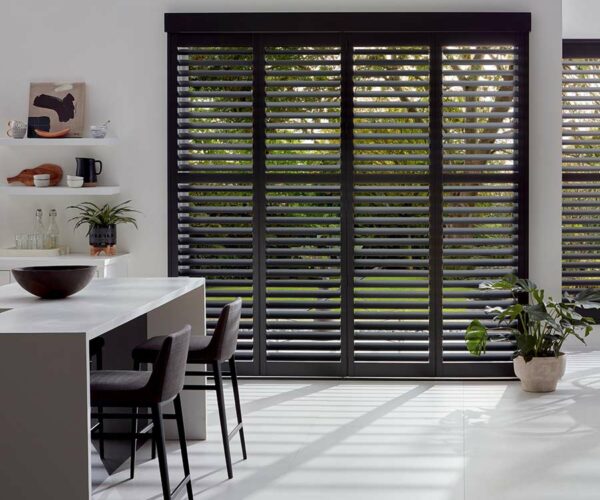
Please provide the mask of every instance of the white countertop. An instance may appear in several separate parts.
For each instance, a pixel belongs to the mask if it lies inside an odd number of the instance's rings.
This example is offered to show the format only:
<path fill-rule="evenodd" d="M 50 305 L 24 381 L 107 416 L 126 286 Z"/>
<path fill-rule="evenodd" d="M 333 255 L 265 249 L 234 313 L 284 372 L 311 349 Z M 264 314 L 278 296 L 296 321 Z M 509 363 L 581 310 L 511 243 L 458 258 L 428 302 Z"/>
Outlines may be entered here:
<path fill-rule="evenodd" d="M 69 333 L 86 335 L 91 339 L 165 304 L 191 291 L 204 285 L 204 278 L 177 277 L 179 278 L 132 278 L 94 279 L 84 290 L 66 299 L 50 300 L 42 300 L 28 293 L 17 284 L 0 286 L 0 310 L 6 310 L 0 313 L 0 335 L 14 333 L 37 334 Z"/>

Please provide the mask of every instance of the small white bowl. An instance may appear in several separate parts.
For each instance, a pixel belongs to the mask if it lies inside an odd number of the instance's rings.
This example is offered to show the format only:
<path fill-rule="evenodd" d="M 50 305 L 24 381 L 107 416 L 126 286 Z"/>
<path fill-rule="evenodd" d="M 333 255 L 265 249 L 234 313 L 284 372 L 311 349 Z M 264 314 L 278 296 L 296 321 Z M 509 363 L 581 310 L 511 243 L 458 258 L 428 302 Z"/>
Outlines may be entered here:
<path fill-rule="evenodd" d="M 79 177 L 78 179 L 67 179 L 67 183 L 68 187 L 73 188 L 81 188 L 83 185 L 84 181 L 83 177 Z"/>
<path fill-rule="evenodd" d="M 67 180 L 72 180 L 77 181 L 85 179 L 82 176 L 68 175 L 67 176 Z"/>
<path fill-rule="evenodd" d="M 97 139 L 101 139 L 105 137 L 107 133 L 107 126 L 103 125 L 99 126 L 91 126 L 90 129 L 91 135 L 92 137 Z"/>
<path fill-rule="evenodd" d="M 33 183 L 34 181 L 34 186 L 39 188 L 48 187 L 50 184 L 50 180 L 49 178 L 45 179 L 41 179 L 35 178 L 38 176 L 34 176 Z"/>
<path fill-rule="evenodd" d="M 34 179 L 43 180 L 49 180 L 50 178 L 50 174 L 37 174 L 33 176 Z"/>

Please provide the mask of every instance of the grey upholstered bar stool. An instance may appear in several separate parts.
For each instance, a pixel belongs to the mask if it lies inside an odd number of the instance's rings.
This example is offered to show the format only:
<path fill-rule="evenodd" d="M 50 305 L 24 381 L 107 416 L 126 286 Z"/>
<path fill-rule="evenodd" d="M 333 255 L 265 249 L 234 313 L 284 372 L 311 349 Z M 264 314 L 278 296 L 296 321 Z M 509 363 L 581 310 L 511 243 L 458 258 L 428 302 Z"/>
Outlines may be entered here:
<path fill-rule="evenodd" d="M 186 363 L 190 340 L 190 327 L 189 325 L 178 332 L 159 339 L 157 356 L 152 371 L 140 371 L 114 370 L 92 371 L 90 380 L 91 406 L 151 408 L 152 428 L 158 451 L 159 465 L 164 500 L 170 500 L 177 497 L 186 486 L 189 500 L 193 497 L 180 395 L 184 383 Z M 185 477 L 171 493 L 165 445 L 163 422 L 163 407 L 170 402 L 174 403 L 176 421 Z M 128 414 L 110 414 L 105 412 L 102 418 L 133 418 Z M 146 419 L 149 415 L 143 414 L 132 416 Z"/>
<path fill-rule="evenodd" d="M 212 375 L 214 379 L 214 385 L 185 385 L 183 390 L 215 390 L 217 394 L 217 401 L 228 476 L 231 480 L 233 473 L 229 441 L 239 432 L 241 443 L 243 459 L 247 458 L 241 408 L 235 360 L 234 354 L 237 346 L 242 306 L 242 300 L 239 298 L 223 307 L 212 337 L 192 335 L 187 360 L 187 364 L 197 364 L 208 365 L 212 366 L 212 372 L 204 371 L 189 371 L 185 374 L 190 376 L 205 375 Z M 133 351 L 134 366 L 137 370 L 142 363 L 152 363 L 156 360 L 160 344 L 160 337 L 154 337 L 136 347 Z M 237 425 L 230 433 L 228 432 L 223 387 L 223 376 L 231 376 L 237 420 Z M 222 372 L 221 365 L 227 362 L 229 366 L 229 373 Z M 132 450 L 137 446 L 133 443 Z"/>

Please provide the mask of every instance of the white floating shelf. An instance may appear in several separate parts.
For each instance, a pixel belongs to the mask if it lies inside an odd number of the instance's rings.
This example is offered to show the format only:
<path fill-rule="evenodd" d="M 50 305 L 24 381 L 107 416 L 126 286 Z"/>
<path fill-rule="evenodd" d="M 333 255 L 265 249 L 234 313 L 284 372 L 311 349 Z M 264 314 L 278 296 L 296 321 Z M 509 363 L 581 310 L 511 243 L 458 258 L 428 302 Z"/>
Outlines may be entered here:
<path fill-rule="evenodd" d="M 0 146 L 107 146 L 119 144 L 118 138 L 114 137 L 106 137 L 102 139 L 88 138 L 55 138 L 51 139 L 39 138 L 28 138 L 16 139 L 8 137 L 0 137 Z"/>
<path fill-rule="evenodd" d="M 115 195 L 120 193 L 120 186 L 102 186 L 75 188 L 71 188 L 66 186 L 58 186 L 41 188 L 25 186 L 0 185 L 0 193 L 9 195 L 20 196 L 102 196 Z"/>

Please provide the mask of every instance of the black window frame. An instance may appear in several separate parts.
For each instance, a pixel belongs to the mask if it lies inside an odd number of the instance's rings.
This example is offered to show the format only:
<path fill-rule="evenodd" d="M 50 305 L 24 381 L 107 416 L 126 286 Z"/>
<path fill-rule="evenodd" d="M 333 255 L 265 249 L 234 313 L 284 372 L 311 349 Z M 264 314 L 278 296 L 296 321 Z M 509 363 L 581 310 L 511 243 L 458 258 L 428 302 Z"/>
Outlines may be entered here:
<path fill-rule="evenodd" d="M 300 39 L 303 33 L 310 33 L 312 38 L 321 34 L 325 40 L 337 37 L 344 48 L 351 42 L 388 43 L 415 42 L 422 38 L 432 45 L 431 65 L 442 65 L 441 48 L 443 43 L 516 43 L 520 64 L 517 150 L 519 165 L 516 174 L 504 174 L 518 185 L 518 275 L 528 277 L 528 244 L 529 110 L 528 40 L 531 27 L 531 14 L 525 13 L 295 13 L 165 14 L 165 30 L 168 34 L 168 255 L 170 276 L 178 276 L 178 182 L 190 176 L 178 172 L 177 101 L 176 75 L 177 67 L 176 53 L 178 44 L 222 40 L 228 44 L 250 38 L 260 45 L 266 37 L 281 42 Z M 430 259 L 437 262 L 430 277 L 430 289 L 432 306 L 430 325 L 433 331 L 442 329 L 442 290 L 440 273 L 442 269 L 442 192 L 444 180 L 451 179 L 473 181 L 489 179 L 472 175 L 443 173 L 443 146 L 440 134 L 430 132 L 430 177 L 432 193 L 430 203 L 432 217 L 429 225 L 438 236 L 431 238 Z M 421 371 L 369 371 L 357 373 L 350 369 L 348 355 L 342 360 L 342 371 L 321 372 L 317 370 L 299 373 L 284 369 L 278 375 L 387 376 L 508 377 L 513 375 L 511 363 L 470 362 L 442 363 L 442 335 L 431 332 L 430 346 L 436 353 L 429 369 Z M 431 82 L 431 129 L 441 131 L 441 78 Z M 352 186 L 358 175 L 343 167 L 352 161 L 352 147 L 342 150 L 342 186 Z M 352 252 L 351 237 L 348 233 L 352 220 L 352 210 L 345 210 L 342 199 L 343 224 L 342 237 L 347 252 Z M 264 311 L 264 281 L 259 270 L 259 258 L 254 263 L 259 309 Z M 265 157 L 260 127 L 253 140 L 258 149 L 253 151 L 255 163 Z M 352 128 L 346 117 L 342 126 L 342 144 L 352 143 Z M 351 304 L 351 287 L 347 287 L 341 302 Z M 347 85 L 342 87 L 342 100 L 353 98 Z M 254 108 L 254 120 L 261 120 L 263 108 L 259 105 Z M 249 374 L 264 373 L 264 359 L 261 365 L 250 370 Z M 259 224 L 254 237 L 259 240 L 264 230 L 263 224 Z M 256 220 L 264 220 L 264 208 L 257 208 Z M 264 340 L 259 333 L 255 348 L 260 350 Z M 265 176 L 255 165 L 253 176 Z M 372 175 L 368 176 L 369 183 L 378 180 Z M 342 322 L 352 322 L 351 318 L 341 317 Z M 264 192 L 257 192 L 257 199 L 264 197 Z M 350 334 L 341 343 L 352 341 Z M 254 71 L 261 72 L 260 64 L 255 66 Z M 265 331 L 263 324 L 258 331 Z"/>

